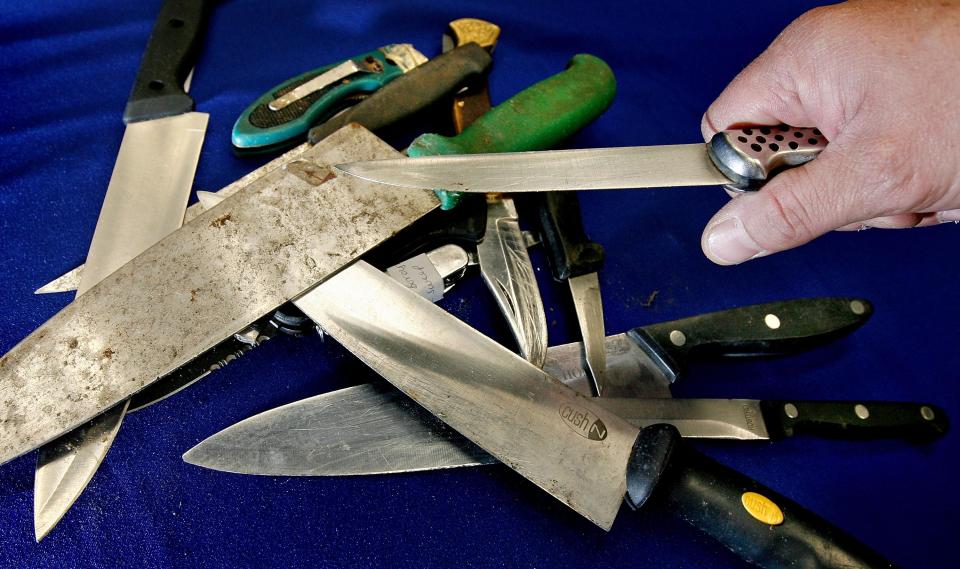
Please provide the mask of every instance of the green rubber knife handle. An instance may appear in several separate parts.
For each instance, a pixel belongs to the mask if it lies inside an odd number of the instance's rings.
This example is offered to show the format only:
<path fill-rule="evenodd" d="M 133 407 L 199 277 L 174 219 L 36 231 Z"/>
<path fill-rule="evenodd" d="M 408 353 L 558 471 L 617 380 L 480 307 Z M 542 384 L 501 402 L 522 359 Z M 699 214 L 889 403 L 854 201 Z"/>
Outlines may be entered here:
<path fill-rule="evenodd" d="M 381 49 L 371 51 L 306 72 L 271 88 L 250 105 L 236 120 L 232 133 L 232 143 L 237 154 L 252 154 L 280 150 L 304 140 L 310 127 L 331 117 L 335 114 L 404 74 L 403 70 L 386 56 Z M 282 108 L 275 110 L 270 108 L 270 104 L 282 96 L 339 65 L 350 61 L 354 62 L 359 70 L 325 87 L 310 93 Z"/>
<path fill-rule="evenodd" d="M 610 106 L 616 91 L 616 82 L 612 71 L 603 60 L 588 54 L 578 54 L 573 57 L 565 70 L 530 87 L 489 111 L 458 135 L 452 138 L 428 133 L 417 138 L 406 151 L 410 157 L 455 154 L 530 151 L 548 149 L 557 145 L 600 116 Z M 461 193 L 438 190 L 442 210 L 451 209 L 460 201 Z"/>

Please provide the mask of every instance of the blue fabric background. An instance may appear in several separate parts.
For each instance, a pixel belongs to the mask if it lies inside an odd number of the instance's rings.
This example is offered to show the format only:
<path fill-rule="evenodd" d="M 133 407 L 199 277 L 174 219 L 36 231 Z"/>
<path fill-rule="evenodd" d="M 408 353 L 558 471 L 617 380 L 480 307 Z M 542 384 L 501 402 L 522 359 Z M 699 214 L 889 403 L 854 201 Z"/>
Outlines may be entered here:
<path fill-rule="evenodd" d="M 623 512 L 610 534 L 601 531 L 503 466 L 386 477 L 291 479 L 228 475 L 186 465 L 179 455 L 205 437 L 252 414 L 317 393 L 367 381 L 372 374 L 331 341 L 278 339 L 175 397 L 129 417 L 98 475 L 60 525 L 39 545 L 32 540 L 33 453 L 0 467 L 0 567 L 449 567 L 742 567 L 739 559 L 664 511 Z M 192 95 L 211 119 L 195 187 L 215 191 L 263 162 L 232 156 L 228 137 L 236 116 L 264 90 L 292 75 L 387 43 L 412 42 L 430 57 L 440 53 L 439 37 L 449 20 L 467 16 L 490 19 L 503 29 L 490 82 L 494 103 L 561 69 L 572 54 L 586 51 L 606 59 L 619 77 L 619 95 L 608 113 L 568 143 L 572 147 L 698 142 L 700 115 L 726 83 L 812 2 L 712 2 L 622 3 L 614 0 L 495 2 L 331 2 L 239 0 L 217 6 L 195 74 Z M 607 247 L 609 261 L 601 277 L 608 331 L 757 302 L 817 295 L 857 295 L 873 300 L 877 310 L 871 322 L 853 336 L 804 355 L 773 361 L 696 365 L 674 392 L 679 396 L 924 400 L 937 403 L 960 418 L 957 271 L 958 227 L 834 234 L 794 251 L 733 268 L 714 267 L 699 252 L 701 227 L 728 198 L 716 188 L 594 193 L 581 196 L 588 234 Z M 115 0 L 4 2 L 0 30 L 0 352 L 5 352 L 70 301 L 71 296 L 33 296 L 34 289 L 84 260 L 123 131 L 121 114 L 160 2 Z M 907 568 L 952 566 L 960 509 L 956 480 L 960 443 L 954 432 L 933 445 L 915 446 L 899 441 L 845 442 L 802 437 L 775 443 L 697 443 L 704 452 L 772 486 L 839 524 Z M 508 332 L 476 275 L 455 290 L 442 305 L 486 333 L 509 344 Z M 574 341 L 578 336 L 566 288 L 550 282 L 541 253 L 535 252 L 553 343 Z M 402 149 L 414 131 L 389 140 Z M 659 292 L 652 306 L 642 305 L 654 289 Z"/>

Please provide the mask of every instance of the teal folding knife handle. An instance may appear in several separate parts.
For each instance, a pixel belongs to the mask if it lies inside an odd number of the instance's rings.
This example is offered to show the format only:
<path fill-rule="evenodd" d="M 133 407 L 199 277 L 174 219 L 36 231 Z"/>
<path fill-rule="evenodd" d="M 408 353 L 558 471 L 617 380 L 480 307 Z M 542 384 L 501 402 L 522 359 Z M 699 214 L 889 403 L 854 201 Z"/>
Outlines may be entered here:
<path fill-rule="evenodd" d="M 433 134 L 424 134 L 413 141 L 406 151 L 409 157 L 476 153 L 531 151 L 548 149 L 557 145 L 600 116 L 610 106 L 616 91 L 616 81 L 612 71 L 603 60 L 588 54 L 578 54 L 573 57 L 565 70 L 530 87 L 489 111 L 458 135 L 452 138 Z M 452 209 L 459 202 L 461 193 L 438 190 L 442 210 Z"/>
<path fill-rule="evenodd" d="M 362 99 L 426 60 L 424 56 L 408 44 L 392 44 L 302 74 L 272 88 L 250 105 L 240 116 L 233 127 L 232 143 L 237 154 L 256 154 L 278 150 L 292 146 L 304 139 L 311 126 L 328 119 L 338 112 Z"/>

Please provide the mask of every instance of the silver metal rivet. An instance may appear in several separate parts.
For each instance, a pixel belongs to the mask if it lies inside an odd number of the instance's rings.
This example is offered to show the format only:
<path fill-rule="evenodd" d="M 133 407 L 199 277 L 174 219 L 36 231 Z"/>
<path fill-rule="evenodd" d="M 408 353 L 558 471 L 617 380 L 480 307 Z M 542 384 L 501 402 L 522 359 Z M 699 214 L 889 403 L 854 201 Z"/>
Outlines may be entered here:
<path fill-rule="evenodd" d="M 927 406 L 922 406 L 920 410 L 921 415 L 924 419 L 929 421 L 934 419 L 935 415 L 934 410 Z"/>
<path fill-rule="evenodd" d="M 854 408 L 855 413 L 857 417 L 863 420 L 867 419 L 870 414 L 868 408 L 862 404 L 857 404 Z"/>
<path fill-rule="evenodd" d="M 670 332 L 669 337 L 670 341 L 676 346 L 683 346 L 686 342 L 686 338 L 683 332 L 679 330 L 674 330 Z"/>
<path fill-rule="evenodd" d="M 776 315 L 772 314 L 767 314 L 764 318 L 765 324 L 771 329 L 778 329 L 781 325 L 781 321 Z"/>
<path fill-rule="evenodd" d="M 866 307 L 862 301 L 858 300 L 854 300 L 850 302 L 850 308 L 853 313 L 857 315 L 861 315 L 865 313 Z"/>
<path fill-rule="evenodd" d="M 787 417 L 794 419 L 798 418 L 799 413 L 797 408 L 793 403 L 788 403 L 784 405 L 784 411 Z"/>

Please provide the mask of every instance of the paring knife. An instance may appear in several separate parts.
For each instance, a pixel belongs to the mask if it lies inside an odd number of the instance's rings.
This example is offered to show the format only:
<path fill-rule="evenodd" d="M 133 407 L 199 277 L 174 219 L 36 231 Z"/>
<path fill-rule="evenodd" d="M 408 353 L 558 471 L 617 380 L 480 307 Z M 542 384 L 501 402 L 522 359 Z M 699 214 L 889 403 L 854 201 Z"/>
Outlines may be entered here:
<path fill-rule="evenodd" d="M 426 57 L 409 44 L 391 44 L 302 74 L 273 87 L 249 106 L 240 116 L 234 125 L 231 138 L 234 149 L 241 154 L 269 152 L 292 146 L 306 139 L 307 132 L 312 125 L 324 121 L 426 61 Z"/>
<path fill-rule="evenodd" d="M 491 58 L 485 50 L 475 45 L 443 54 L 399 77 L 367 99 L 311 130 L 310 142 L 298 146 L 218 192 L 222 194 L 226 191 L 231 194 L 276 170 L 295 162 L 316 143 L 348 123 L 357 123 L 372 131 L 387 127 L 416 113 L 453 93 L 463 85 L 484 72 L 490 64 Z M 55 293 L 72 290 L 84 270 L 81 266 L 41 287 L 35 294 Z M 198 213 L 195 204 L 188 209 L 183 222 L 191 221 Z M 471 144 L 477 144 L 478 149 L 484 149 L 482 138 L 471 138 Z M 513 145 L 512 149 L 524 147 Z"/>
<path fill-rule="evenodd" d="M 395 159 L 337 165 L 337 169 L 364 179 L 394 186 L 427 189 L 439 188 L 456 192 L 502 192 L 553 191 L 719 185 L 735 191 L 756 190 L 779 171 L 805 163 L 813 159 L 826 147 L 827 141 L 818 129 L 779 125 L 746 128 L 716 133 L 707 145 L 697 144 L 528 152 L 450 157 Z"/>
<path fill-rule="evenodd" d="M 213 209 L 202 214 L 106 278 L 100 285 L 75 301 L 0 358 L 0 463 L 6 462 L 79 425 L 178 368 L 291 299 L 303 294 L 378 244 L 436 208 L 438 202 L 430 192 L 397 192 L 333 173 L 331 164 L 395 154 L 394 150 L 356 124 L 342 129 L 316 146 L 291 151 L 271 170 L 252 174 L 254 180 Z M 490 112 L 457 137 L 487 150 L 514 150 L 533 140 L 544 146 L 559 143 L 568 131 L 559 131 L 551 125 L 583 126 L 596 117 L 594 100 L 569 97 L 574 85 L 592 81 L 606 64 L 590 55 L 579 55 L 562 73 L 536 84 Z M 518 109 L 526 109 L 522 122 L 516 115 Z M 51 413 L 36 413 L 49 406 Z"/>
<path fill-rule="evenodd" d="M 179 0 L 166 0 L 152 32 L 124 113 L 127 125 L 87 258 L 86 267 L 77 289 L 77 296 L 81 295 L 135 256 L 180 226 L 189 196 L 208 121 L 208 114 L 193 112 L 195 102 L 187 93 L 186 84 L 198 52 L 210 3 Z M 38 542 L 55 526 L 84 490 L 106 455 L 118 431 L 127 408 L 125 401 L 78 429 L 41 448 L 36 464 L 34 506 L 35 537 Z"/>
<path fill-rule="evenodd" d="M 887 436 L 922 439 L 938 436 L 947 429 L 946 415 L 935 406 L 909 403 L 828 402 L 805 401 L 773 402 L 722 399 L 670 400 L 670 385 L 682 372 L 687 360 L 778 356 L 808 349 L 856 330 L 870 315 L 870 304 L 859 299 L 823 298 L 793 300 L 738 308 L 643 327 L 606 338 L 611 389 L 634 397 L 598 401 L 639 427 L 663 421 L 675 425 L 684 437 L 750 440 L 774 439 L 805 432 L 854 438 Z M 343 389 L 298 401 L 252 416 L 207 438 L 183 455 L 185 462 L 217 470 L 256 475 L 322 476 L 383 474 L 497 463 L 495 459 L 444 425 L 387 383 L 380 382 Z M 575 343 L 548 348 L 545 371 L 586 396 L 591 390 L 583 364 L 583 345 Z M 783 324 L 772 329 L 763 321 L 773 314 Z M 680 334 L 691 339 L 678 346 L 671 340 Z M 866 420 L 857 415 L 857 404 L 868 410 Z M 315 429 L 315 425 L 337 425 L 336 429 Z"/>
<path fill-rule="evenodd" d="M 513 200 L 496 194 L 488 194 L 486 198 L 487 220 L 484 238 L 477 246 L 477 255 L 482 277 L 505 317 L 523 357 L 538 367 L 543 366 L 547 347 L 547 328 L 546 315 Z M 447 51 L 474 42 L 492 53 L 501 29 L 494 24 L 480 19 L 466 18 L 449 22 L 448 33 L 443 35 L 443 50 Z M 461 132 L 491 108 L 486 76 L 455 94 L 452 104 L 452 113 L 455 132 Z M 443 151 L 463 153 L 471 151 L 467 147 L 455 148 L 449 143 Z"/>
<path fill-rule="evenodd" d="M 546 247 L 548 260 L 554 279 L 560 282 L 566 281 L 571 293 L 583 341 L 587 371 L 590 378 L 593 395 L 604 395 L 606 370 L 605 329 L 598 271 L 602 268 L 604 257 L 604 248 L 588 238 L 583 228 L 579 202 L 575 192 L 545 192 L 537 196 L 541 239 Z"/>
<path fill-rule="evenodd" d="M 707 458 L 684 444 L 672 425 L 656 425 L 641 430 L 599 405 L 600 398 L 585 397 L 434 305 L 412 293 L 365 263 L 358 261 L 295 302 L 297 306 L 342 345 L 421 406 L 511 468 L 605 530 L 610 528 L 623 501 L 636 510 L 649 500 L 666 502 L 673 513 L 714 537 L 746 560 L 770 568 L 805 566 L 830 567 L 889 567 L 889 562 L 862 543 L 797 504 L 741 474 Z"/>

